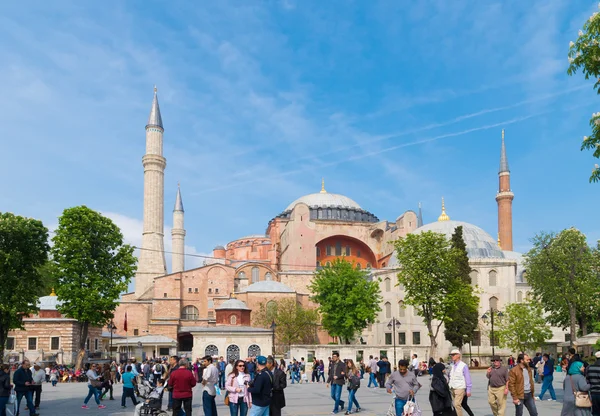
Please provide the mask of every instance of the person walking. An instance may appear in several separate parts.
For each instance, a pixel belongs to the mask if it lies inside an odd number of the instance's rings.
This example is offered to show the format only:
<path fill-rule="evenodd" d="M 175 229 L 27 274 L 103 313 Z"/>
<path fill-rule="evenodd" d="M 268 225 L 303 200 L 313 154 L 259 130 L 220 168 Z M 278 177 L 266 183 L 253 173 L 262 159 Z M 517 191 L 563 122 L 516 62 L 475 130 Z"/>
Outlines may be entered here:
<path fill-rule="evenodd" d="M 546 391 L 549 391 L 551 397 L 548 401 L 556 401 L 556 394 L 553 386 L 554 360 L 546 352 L 542 357 L 542 362 L 543 364 L 541 376 L 542 380 L 542 386 L 540 395 L 538 400 L 543 400 Z"/>
<path fill-rule="evenodd" d="M 84 400 L 84 404 L 82 405 L 82 409 L 89 409 L 87 404 L 92 396 L 94 396 L 95 401 L 99 409 L 103 409 L 107 406 L 102 405 L 99 399 L 100 393 L 98 389 L 101 385 L 100 379 L 100 375 L 98 373 L 98 367 L 96 364 L 92 364 L 89 369 L 86 373 L 88 380 L 88 394 Z"/>
<path fill-rule="evenodd" d="M 384 386 L 389 394 L 392 394 L 392 388 L 395 393 L 395 405 L 396 413 L 398 416 L 402 415 L 404 406 L 409 399 L 414 396 L 421 386 L 418 381 L 413 372 L 408 370 L 409 364 L 408 360 L 399 360 L 398 365 L 398 370 L 393 373 L 388 379 Z"/>
<path fill-rule="evenodd" d="M 592 416 L 592 408 L 588 408 L 576 407 L 575 400 L 575 392 L 589 392 L 591 386 L 587 382 L 585 376 L 583 375 L 584 369 L 584 365 L 582 361 L 575 361 L 570 364 L 567 374 L 564 379 L 563 384 L 564 389 L 563 404 L 561 416 Z"/>
<path fill-rule="evenodd" d="M 600 416 L 600 351 L 595 352 L 596 361 L 592 365 L 588 366 L 587 371 L 587 380 L 590 385 L 590 394 L 592 402 L 592 412 L 593 416 Z"/>
<path fill-rule="evenodd" d="M 112 376 L 110 368 L 110 364 L 106 363 L 103 368 L 102 376 L 103 380 L 103 390 L 100 396 L 100 400 L 103 400 L 105 395 L 110 392 L 109 398 L 114 401 L 113 392 L 113 387 Z"/>
<path fill-rule="evenodd" d="M 346 373 L 348 396 L 348 406 L 345 415 L 348 415 L 352 413 L 352 407 L 354 403 L 356 407 L 356 412 L 360 412 L 361 408 L 356 398 L 357 391 L 360 387 L 361 371 L 355 365 L 352 359 L 348 359 L 346 363 L 346 367 L 347 371 Z"/>
<path fill-rule="evenodd" d="M 272 372 L 272 395 L 270 407 L 270 416 L 281 416 L 281 409 L 286 406 L 284 390 L 287 386 L 286 374 L 282 369 L 278 367 L 276 362 L 273 357 L 269 356 L 267 359 L 267 369 Z M 285 369 L 285 364 L 283 366 Z"/>
<path fill-rule="evenodd" d="M 207 355 L 201 359 L 204 369 L 202 376 L 203 393 L 202 400 L 203 410 L 205 416 L 217 416 L 217 411 L 215 399 L 216 397 L 216 389 L 215 387 L 219 379 L 219 373 L 217 368 L 213 363 L 213 358 L 209 355 Z"/>
<path fill-rule="evenodd" d="M 429 396 L 429 400 L 432 410 L 434 416 L 452 416 L 456 415 L 453 405 L 451 393 L 445 373 L 446 369 L 445 365 L 441 363 L 436 363 L 431 369 L 431 384 Z"/>
<path fill-rule="evenodd" d="M 230 416 L 246 416 L 250 407 L 252 406 L 251 396 L 248 390 L 248 384 L 250 381 L 250 376 L 246 371 L 246 363 L 242 360 L 238 360 L 235 364 L 233 371 L 228 376 L 225 383 L 225 387 L 228 392 Z"/>
<path fill-rule="evenodd" d="M 10 366 L 7 364 L 2 364 L 0 367 L 0 416 L 6 416 L 5 410 L 12 390 L 12 386 L 10 380 Z"/>
<path fill-rule="evenodd" d="M 505 416 L 506 403 L 508 392 L 508 382 L 509 378 L 508 369 L 502 365 L 502 359 L 498 356 L 494 356 L 492 359 L 492 366 L 489 367 L 486 374 L 488 381 L 488 400 L 493 416 Z"/>
<path fill-rule="evenodd" d="M 33 381 L 31 387 L 34 404 L 36 410 L 39 409 L 41 400 L 42 389 L 42 385 L 46 379 L 46 374 L 45 370 L 41 368 L 41 367 L 38 363 L 34 363 L 34 366 L 32 372 L 32 377 Z"/>
<path fill-rule="evenodd" d="M 51 369 L 50 376 L 50 382 L 54 388 L 57 384 L 58 383 L 59 373 L 58 369 L 55 367 Z"/>
<path fill-rule="evenodd" d="M 21 402 L 24 396 L 31 416 L 36 416 L 35 407 L 32 398 L 32 394 L 31 387 L 33 383 L 32 373 L 30 369 L 30 363 L 28 360 L 24 360 L 19 368 L 14 372 L 13 377 L 14 388 L 17 398 L 17 413 L 19 413 Z"/>
<path fill-rule="evenodd" d="M 136 377 L 132 371 L 132 365 L 127 365 L 125 374 L 124 372 L 121 377 L 122 379 L 123 390 L 121 400 L 121 407 L 126 409 L 126 398 L 130 397 L 135 407 L 138 403 L 134 391 L 134 384 L 136 381 Z"/>
<path fill-rule="evenodd" d="M 339 413 L 339 409 L 344 410 L 344 402 L 341 398 L 341 394 L 345 379 L 346 373 L 346 367 L 344 363 L 339 360 L 339 354 L 335 351 L 332 355 L 332 360 L 329 367 L 328 376 L 326 387 L 332 386 L 330 391 L 331 397 L 334 401 L 333 413 L 335 414 Z"/>
<path fill-rule="evenodd" d="M 182 409 L 185 411 L 186 416 L 192 416 L 192 400 L 193 394 L 192 389 L 196 384 L 196 379 L 193 373 L 188 367 L 188 363 L 186 359 L 183 358 L 178 361 L 178 368 L 171 373 L 167 384 L 172 388 L 173 403 L 172 407 L 174 416 L 179 415 Z M 209 416 L 212 413 L 206 413 L 206 406 L 204 409 L 205 415 Z M 212 415 L 216 416 L 216 408 L 215 411 Z M 203 406 L 204 404 L 204 395 L 203 397 Z M 213 406 L 214 404 L 214 397 L 213 399 Z"/>
<path fill-rule="evenodd" d="M 273 384 L 273 377 L 266 367 L 267 362 L 267 358 L 263 356 L 258 356 L 256 359 L 256 363 L 257 373 L 254 378 L 249 384 L 248 390 L 252 396 L 252 406 L 249 413 L 250 416 L 268 416 L 271 402 L 271 395 Z"/>
<path fill-rule="evenodd" d="M 517 363 L 511 370 L 509 374 L 509 381 L 508 385 L 515 408 L 515 416 L 523 416 L 523 407 L 526 407 L 530 416 L 536 416 L 538 415 L 535 403 L 534 396 L 535 383 L 534 382 L 532 370 L 530 366 L 531 358 L 526 354 L 519 354 L 517 358 Z"/>
<path fill-rule="evenodd" d="M 225 389 L 225 384 L 226 376 L 225 371 L 227 364 L 224 360 L 223 356 L 220 356 L 217 365 L 219 376 L 218 384 L 220 389 Z"/>
<path fill-rule="evenodd" d="M 368 366 L 370 370 L 369 371 L 369 382 L 367 387 L 371 389 L 371 385 L 374 385 L 373 389 L 379 387 L 377 379 L 377 373 L 378 369 L 377 362 L 377 357 L 373 358 L 372 354 L 371 356 L 370 354 L 369 359 Z"/>
<path fill-rule="evenodd" d="M 412 369 L 415 374 L 416 377 L 418 377 L 419 373 L 419 362 L 417 354 L 413 354 L 412 357 L 411 365 Z"/>
<path fill-rule="evenodd" d="M 463 416 L 463 399 L 471 396 L 472 383 L 468 365 L 461 360 L 461 352 L 457 349 L 453 349 L 450 354 L 452 362 L 450 365 L 449 385 L 452 396 L 455 409 L 458 416 Z"/>

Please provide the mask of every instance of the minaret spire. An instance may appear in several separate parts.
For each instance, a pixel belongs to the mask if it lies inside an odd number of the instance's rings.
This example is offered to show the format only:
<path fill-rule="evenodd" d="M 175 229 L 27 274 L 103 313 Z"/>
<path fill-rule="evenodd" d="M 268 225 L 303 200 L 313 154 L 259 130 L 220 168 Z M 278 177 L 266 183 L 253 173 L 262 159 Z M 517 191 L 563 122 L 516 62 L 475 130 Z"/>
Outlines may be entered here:
<path fill-rule="evenodd" d="M 142 244 L 135 281 L 135 291 L 137 299 L 143 296 L 153 296 L 153 293 L 147 293 L 153 285 L 155 277 L 161 276 L 167 273 L 164 249 L 164 171 L 166 167 L 166 160 L 163 156 L 163 136 L 164 130 L 157 97 L 157 90 L 155 86 L 153 100 L 146 129 L 146 153 L 142 159 L 144 171 L 144 195 Z"/>
<path fill-rule="evenodd" d="M 322 178 L 322 182 L 321 186 L 322 185 L 320 193 L 327 193 L 327 191 L 325 189 L 325 185 L 324 178 Z"/>
<path fill-rule="evenodd" d="M 185 270 L 185 238 L 186 232 L 184 226 L 184 212 L 180 188 L 179 183 L 178 186 L 175 204 L 173 212 L 173 227 L 171 232 L 172 236 L 172 273 L 181 272 Z"/>
<path fill-rule="evenodd" d="M 498 245 L 502 250 L 513 251 L 512 224 L 512 202 L 514 198 L 514 194 L 511 189 L 510 184 L 510 171 L 508 166 L 508 162 L 506 154 L 505 137 L 504 130 L 502 130 L 502 136 L 500 162 L 499 175 L 499 189 L 496 198 L 498 206 Z"/>
<path fill-rule="evenodd" d="M 438 219 L 439 222 L 444 221 L 449 221 L 450 219 L 450 217 L 446 214 L 445 207 L 445 202 L 443 196 L 442 198 L 442 212 Z"/>
<path fill-rule="evenodd" d="M 422 206 L 421 202 L 419 202 L 418 207 L 418 227 L 424 226 L 423 225 Z"/>

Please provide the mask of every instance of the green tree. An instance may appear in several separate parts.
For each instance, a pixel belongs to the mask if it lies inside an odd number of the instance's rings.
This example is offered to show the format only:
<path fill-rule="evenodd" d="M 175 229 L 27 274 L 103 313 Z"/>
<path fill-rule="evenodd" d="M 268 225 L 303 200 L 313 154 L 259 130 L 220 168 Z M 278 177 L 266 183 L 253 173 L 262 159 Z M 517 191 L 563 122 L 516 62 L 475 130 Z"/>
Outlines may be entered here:
<path fill-rule="evenodd" d="M 379 291 L 379 282 L 369 279 L 369 271 L 357 269 L 354 265 L 342 259 L 336 259 L 332 264 L 317 271 L 309 287 L 313 295 L 311 299 L 319 305 L 322 326 L 333 336 L 338 336 L 341 343 L 348 343 L 361 331 L 365 329 L 367 325 L 374 322 L 379 311 L 382 298 Z"/>
<path fill-rule="evenodd" d="M 85 352 L 85 347 L 89 326 L 104 326 L 114 315 L 120 294 L 125 291 L 136 270 L 136 259 L 133 254 L 133 247 L 123 243 L 123 236 L 120 230 L 111 220 L 84 206 L 80 206 L 64 210 L 54 237 L 51 251 L 58 282 L 56 290 L 58 300 L 62 302 L 58 308 L 61 313 L 70 318 L 76 319 L 80 323 L 79 344 L 79 353 L 76 366 L 81 369 Z"/>
<path fill-rule="evenodd" d="M 260 303 L 257 311 L 253 312 L 253 322 L 255 326 L 270 328 L 273 322 L 277 323 L 275 338 L 276 345 L 288 346 L 299 343 L 315 343 L 317 339 L 316 335 L 316 331 L 319 321 L 319 315 L 317 309 L 305 308 L 301 305 L 297 303 L 295 299 L 284 299 L 277 301 L 270 301 L 266 303 Z"/>
<path fill-rule="evenodd" d="M 455 255 L 457 277 L 464 285 L 461 290 L 465 293 L 461 297 L 465 300 L 459 304 L 457 304 L 455 308 L 450 310 L 444 321 L 444 332 L 445 338 L 455 346 L 461 349 L 464 344 L 472 342 L 474 333 L 477 329 L 479 316 L 479 299 L 473 292 L 470 275 L 471 269 L 465 243 L 463 237 L 463 230 L 462 226 L 458 226 L 452 235 L 451 240 L 451 248 L 455 251 Z"/>
<path fill-rule="evenodd" d="M 0 362 L 3 362 L 7 337 L 9 330 L 22 328 L 22 319 L 33 313 L 37 312 L 37 308 L 35 292 L 37 287 L 43 284 L 44 280 L 40 270 L 47 261 L 49 248 L 48 241 L 48 229 L 38 220 L 17 216 L 11 213 L 0 213 L 0 277 L 2 284 L 0 288 Z"/>
<path fill-rule="evenodd" d="M 396 249 L 398 261 L 401 266 L 397 281 L 405 287 L 405 304 L 413 306 L 418 315 L 422 317 L 427 327 L 431 345 L 430 355 L 435 357 L 438 344 L 437 337 L 443 323 L 451 314 L 465 302 L 465 296 L 468 292 L 465 284 L 459 276 L 457 257 L 460 253 L 456 250 L 451 249 L 449 241 L 443 234 L 428 231 L 418 234 L 411 234 L 394 242 Z"/>
<path fill-rule="evenodd" d="M 500 347 L 511 349 L 513 351 L 522 351 L 527 352 L 534 351 L 545 344 L 552 336 L 552 332 L 541 306 L 537 303 L 512 303 L 507 305 L 504 314 L 499 320 L 495 334 Z"/>
<path fill-rule="evenodd" d="M 526 278 L 531 287 L 535 299 L 540 302 L 544 310 L 548 312 L 547 319 L 550 324 L 569 329 L 571 337 L 571 346 L 575 342 L 577 334 L 577 327 L 578 323 L 585 329 L 590 321 L 590 316 L 597 312 L 598 300 L 600 296 L 600 288 L 598 284 L 598 275 L 594 271 L 595 258 L 594 252 L 588 245 L 585 235 L 578 230 L 571 228 L 557 234 L 541 232 L 532 239 L 534 247 L 525 255 L 524 264 L 527 271 Z"/>
<path fill-rule="evenodd" d="M 568 55 L 570 64 L 567 73 L 573 76 L 580 68 L 586 79 L 592 78 L 596 80 L 593 87 L 599 95 L 600 93 L 600 16 L 595 12 L 584 24 L 582 30 L 579 31 L 577 40 L 570 43 Z M 590 136 L 584 136 L 583 141 L 581 146 L 581 150 L 592 150 L 594 158 L 600 158 L 600 112 L 592 114 L 590 121 L 591 131 Z M 600 166 L 596 163 L 590 177 L 590 182 L 595 182 L 600 181 Z"/>

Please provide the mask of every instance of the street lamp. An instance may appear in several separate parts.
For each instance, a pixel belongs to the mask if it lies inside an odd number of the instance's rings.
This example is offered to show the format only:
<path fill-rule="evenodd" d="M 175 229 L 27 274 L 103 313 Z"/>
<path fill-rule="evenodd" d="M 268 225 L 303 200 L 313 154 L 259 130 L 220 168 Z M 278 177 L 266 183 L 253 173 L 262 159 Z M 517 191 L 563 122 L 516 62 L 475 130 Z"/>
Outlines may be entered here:
<path fill-rule="evenodd" d="M 274 359 L 275 357 L 275 330 L 277 326 L 274 320 L 273 320 L 271 325 L 270 327 L 272 330 L 272 355 Z"/>
<path fill-rule="evenodd" d="M 491 309 L 483 314 L 482 319 L 486 324 L 489 318 L 490 319 L 491 325 L 491 334 L 490 341 L 492 349 L 492 356 L 496 355 L 495 354 L 495 350 L 494 323 L 494 317 L 495 315 L 500 318 L 503 317 L 503 313 L 500 311 L 498 311 L 493 308 L 491 308 Z M 490 316 L 488 316 L 488 311 L 490 314 Z"/>
<path fill-rule="evenodd" d="M 392 330 L 393 346 L 394 365 L 394 369 L 397 365 L 396 356 L 396 338 L 397 334 L 396 330 L 396 326 L 400 326 L 401 324 L 394 316 L 391 321 L 387 324 L 388 329 Z"/>
<path fill-rule="evenodd" d="M 111 357 L 111 361 L 113 357 L 112 356 L 113 338 L 113 334 L 117 329 L 117 328 L 114 324 L 114 322 L 112 318 L 110 322 L 107 326 L 107 328 L 110 332 L 110 351 L 109 356 Z"/>

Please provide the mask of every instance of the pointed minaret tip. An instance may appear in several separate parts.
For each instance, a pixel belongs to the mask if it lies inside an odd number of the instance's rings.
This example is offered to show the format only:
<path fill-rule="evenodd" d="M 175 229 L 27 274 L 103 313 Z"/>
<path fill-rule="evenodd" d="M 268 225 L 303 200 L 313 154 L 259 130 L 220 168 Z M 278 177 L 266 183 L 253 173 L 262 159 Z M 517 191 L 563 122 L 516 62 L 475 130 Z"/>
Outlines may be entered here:
<path fill-rule="evenodd" d="M 322 178 L 322 184 L 320 193 L 327 193 L 327 191 L 325 189 L 325 185 L 324 178 Z"/>
<path fill-rule="evenodd" d="M 154 89 L 154 95 L 153 99 L 150 113 L 148 121 L 146 128 L 151 126 L 158 127 L 164 129 L 161 116 L 157 95 L 157 88 L 155 84 Z"/>
<path fill-rule="evenodd" d="M 505 131 L 503 128 L 502 133 L 501 154 L 500 162 L 499 173 L 510 172 L 508 164 L 507 155 L 506 157 L 505 136 Z"/>
<path fill-rule="evenodd" d="M 445 202 L 443 196 L 442 198 L 442 212 L 440 216 L 438 217 L 438 221 L 449 221 L 450 219 L 448 215 L 446 214 L 445 209 Z"/>
<path fill-rule="evenodd" d="M 174 211 L 179 211 L 184 212 L 184 208 L 183 206 L 180 188 L 180 184 L 178 182 L 178 188 L 176 196 L 176 200 L 175 204 Z"/>

